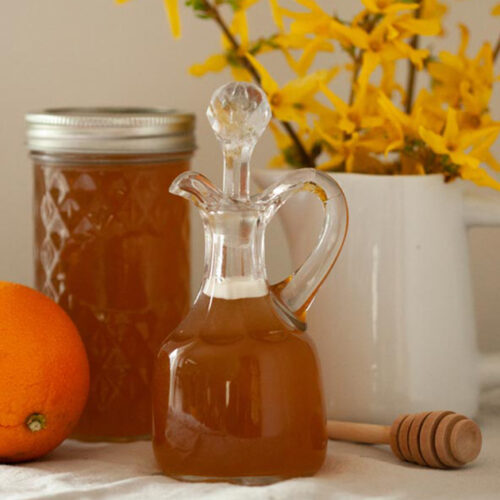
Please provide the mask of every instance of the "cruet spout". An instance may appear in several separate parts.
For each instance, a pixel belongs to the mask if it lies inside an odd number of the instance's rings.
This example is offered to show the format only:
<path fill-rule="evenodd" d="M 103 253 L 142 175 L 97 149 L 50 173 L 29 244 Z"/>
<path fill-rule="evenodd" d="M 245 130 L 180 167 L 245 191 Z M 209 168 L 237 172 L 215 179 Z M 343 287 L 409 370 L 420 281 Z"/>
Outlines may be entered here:
<path fill-rule="evenodd" d="M 184 172 L 177 177 L 172 183 L 169 190 L 173 194 L 183 197 L 193 202 L 198 208 L 207 209 L 219 205 L 223 197 L 222 191 L 211 182 L 208 178 L 201 174 L 196 172 Z"/>

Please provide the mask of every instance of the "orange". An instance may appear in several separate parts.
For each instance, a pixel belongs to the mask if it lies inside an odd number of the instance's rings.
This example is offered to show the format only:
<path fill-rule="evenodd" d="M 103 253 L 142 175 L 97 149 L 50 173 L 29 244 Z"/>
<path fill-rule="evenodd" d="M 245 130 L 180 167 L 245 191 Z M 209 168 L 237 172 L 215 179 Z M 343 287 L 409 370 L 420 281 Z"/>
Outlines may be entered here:
<path fill-rule="evenodd" d="M 69 435 L 77 422 L 87 399 L 89 387 L 89 368 L 86 353 L 77 329 L 62 308 L 41 293 L 21 285 L 0 281 L 0 462 L 15 462 L 35 459 L 54 449 Z"/>

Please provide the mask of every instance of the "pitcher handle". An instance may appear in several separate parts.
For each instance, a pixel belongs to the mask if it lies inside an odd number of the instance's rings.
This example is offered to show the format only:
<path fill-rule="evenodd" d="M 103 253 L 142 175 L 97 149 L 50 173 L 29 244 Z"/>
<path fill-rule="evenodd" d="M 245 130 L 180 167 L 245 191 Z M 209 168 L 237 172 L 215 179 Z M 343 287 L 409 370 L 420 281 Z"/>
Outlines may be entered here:
<path fill-rule="evenodd" d="M 344 193 L 336 181 L 328 175 L 314 169 L 304 168 L 291 173 L 269 187 L 256 198 L 266 209 L 266 221 L 273 217 L 277 211 L 293 194 L 303 191 L 309 191 L 315 194 L 321 200 L 324 211 L 324 218 L 322 227 L 316 247 L 302 265 L 292 274 L 282 281 L 271 286 L 271 290 L 278 303 L 282 305 L 300 321 L 304 323 L 305 313 L 312 302 L 317 291 L 330 272 L 339 255 L 346 237 L 348 224 L 348 208 Z"/>
<path fill-rule="evenodd" d="M 500 226 L 500 195 L 480 195 L 473 193 L 464 193 L 464 220 L 467 227 L 492 226 Z M 480 360 L 480 381 L 482 389 L 488 389 L 500 387 L 500 353 L 491 353 L 487 354 L 482 354 Z"/>

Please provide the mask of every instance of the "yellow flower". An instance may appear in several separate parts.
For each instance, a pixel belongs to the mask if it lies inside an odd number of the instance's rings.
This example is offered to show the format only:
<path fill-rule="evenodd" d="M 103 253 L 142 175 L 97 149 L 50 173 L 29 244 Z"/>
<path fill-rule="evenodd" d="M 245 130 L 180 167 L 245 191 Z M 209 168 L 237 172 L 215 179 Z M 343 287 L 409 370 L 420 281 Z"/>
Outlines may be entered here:
<path fill-rule="evenodd" d="M 271 14 L 274 22 L 278 28 L 280 32 L 284 32 L 284 23 L 281 8 L 278 2 L 278 0 L 270 0 Z"/>
<path fill-rule="evenodd" d="M 365 7 L 369 12 L 379 14 L 390 14 L 397 13 L 404 10 L 414 10 L 419 7 L 418 3 L 409 3 L 399 2 L 392 0 L 362 0 L 362 2 Z"/>
<path fill-rule="evenodd" d="M 308 129 L 306 113 L 310 110 L 316 107 L 314 96 L 319 90 L 321 82 L 328 82 L 335 74 L 337 70 L 327 71 L 318 71 L 302 77 L 290 81 L 281 88 L 264 67 L 261 63 L 250 54 L 246 54 L 247 58 L 258 73 L 261 79 L 261 85 L 268 97 L 274 116 L 278 119 L 284 121 L 292 121 L 298 124 L 301 129 Z"/>
<path fill-rule="evenodd" d="M 247 47 L 249 43 L 249 35 L 247 15 L 246 13 L 249 8 L 253 5 L 259 1 L 257 0 L 239 0 L 238 4 L 238 8 L 235 10 L 231 26 L 231 31 L 236 34 L 240 36 L 240 43 L 242 47 Z"/>
<path fill-rule="evenodd" d="M 329 155 L 329 159 L 316 167 L 321 170 L 329 170 L 337 168 L 343 164 L 346 172 L 354 172 L 354 163 L 359 141 L 359 134 L 355 133 L 347 139 L 341 137 L 339 138 L 332 136 L 324 131 L 318 123 L 315 127 L 320 136 L 330 148 Z"/>
<path fill-rule="evenodd" d="M 444 15 L 447 11 L 447 6 L 444 4 L 436 0 L 422 0 L 420 10 L 420 19 L 431 19 L 433 18 L 441 20 Z"/>
<path fill-rule="evenodd" d="M 226 68 L 229 65 L 226 54 L 213 54 L 206 59 L 203 63 L 193 64 L 189 69 L 189 73 L 193 76 L 200 77 L 204 75 L 209 72 L 219 72 Z"/>
<path fill-rule="evenodd" d="M 458 165 L 471 164 L 475 166 L 479 166 L 479 160 L 470 156 L 465 153 L 465 149 L 471 145 L 468 139 L 459 131 L 457 119 L 457 111 L 450 107 L 448 111 L 444 130 L 442 135 L 426 129 L 422 126 L 419 127 L 419 134 L 422 139 L 436 154 L 449 156 L 453 163 Z"/>
<path fill-rule="evenodd" d="M 353 104 L 349 105 L 334 93 L 322 82 L 319 87 L 323 93 L 336 110 L 336 114 L 329 113 L 332 117 L 337 128 L 347 134 L 351 134 L 356 131 L 382 126 L 384 121 L 382 117 L 377 113 L 376 102 L 372 94 L 373 88 L 367 88 L 364 92 L 356 94 Z M 323 118 L 323 122 L 327 121 Z"/>
<path fill-rule="evenodd" d="M 319 86 L 323 93 L 335 109 L 318 113 L 318 119 L 314 123 L 316 132 L 327 146 L 328 159 L 317 168 L 324 169 L 336 169 L 342 166 L 347 171 L 368 172 L 370 168 L 379 173 L 386 173 L 388 166 L 373 156 L 384 152 L 388 145 L 389 137 L 385 128 L 385 118 L 379 114 L 376 96 L 378 90 L 370 86 L 362 93 L 357 94 L 352 105 L 347 104 L 328 88 L 324 83 Z"/>
<path fill-rule="evenodd" d="M 470 59 L 465 55 L 469 39 L 469 33 L 467 28 L 461 24 L 461 44 L 457 55 L 444 51 L 439 54 L 439 61 L 428 63 L 428 71 L 434 82 L 434 93 L 445 102 L 452 106 L 457 108 L 461 106 L 466 110 L 479 118 L 488 108 L 491 96 L 494 78 L 493 63 L 493 53 L 491 47 L 488 43 L 483 45 L 474 59 Z"/>
<path fill-rule="evenodd" d="M 428 35 L 437 34 L 441 28 L 438 20 L 426 20 L 416 19 L 410 15 L 398 16 L 400 17 L 387 16 L 379 22 L 370 33 L 363 32 L 354 40 L 354 45 L 363 50 L 362 65 L 358 80 L 359 87 L 367 86 L 370 76 L 378 65 L 391 63 L 399 59 L 408 59 L 421 70 L 423 62 L 429 55 L 428 50 L 416 49 L 402 40 L 415 34 Z"/>
<path fill-rule="evenodd" d="M 483 169 L 479 167 L 474 167 L 467 165 L 463 165 L 460 170 L 460 174 L 461 178 L 471 181 L 480 186 L 489 187 L 500 191 L 500 182 L 494 179 Z"/>
<path fill-rule="evenodd" d="M 332 16 L 321 9 L 314 0 L 295 0 L 301 5 L 309 9 L 309 12 L 297 12 L 282 8 L 281 13 L 293 19 L 290 28 L 290 33 L 296 35 L 318 36 L 324 39 L 331 39 L 339 41 L 345 47 L 349 47 L 353 45 L 356 38 L 360 37 L 364 33 L 362 29 L 356 26 L 353 27 L 347 26 L 336 20 Z"/>
<path fill-rule="evenodd" d="M 362 67 L 358 82 L 360 87 L 367 85 L 371 74 L 378 65 L 392 62 L 398 59 L 410 58 L 412 62 L 422 69 L 423 61 L 430 53 L 426 50 L 415 49 L 403 41 L 415 34 L 430 35 L 439 33 L 441 27 L 438 19 L 417 19 L 411 14 L 398 15 L 393 13 L 382 18 L 369 33 L 360 27 L 358 18 L 351 26 L 341 23 L 325 12 L 312 0 L 297 0 L 297 2 L 307 8 L 309 12 L 296 12 L 281 8 L 281 12 L 293 19 L 290 29 L 292 35 L 310 36 L 314 35 L 316 39 L 325 40 L 333 39 L 338 41 L 345 48 L 357 47 L 363 51 Z M 364 4 L 377 11 L 384 8 L 389 12 L 398 12 L 403 4 L 405 10 L 412 9 L 413 4 L 383 0 L 373 0 Z"/>
<path fill-rule="evenodd" d="M 297 13 L 281 8 L 276 0 L 270 0 L 272 15 L 276 25 L 278 26 L 280 33 L 271 40 L 282 50 L 289 65 L 298 76 L 304 76 L 307 72 L 319 51 L 331 53 L 334 49 L 332 44 L 328 42 L 326 36 L 321 36 L 311 37 L 311 32 L 307 29 L 297 29 L 297 25 L 288 33 L 284 33 L 283 13 L 292 16 L 303 16 L 303 14 Z M 333 20 L 328 16 L 311 0 L 297 0 L 298 2 L 313 8 L 315 13 L 321 12 L 323 19 L 329 23 Z M 298 61 L 293 58 L 288 49 L 301 49 L 302 53 Z"/>
<path fill-rule="evenodd" d="M 383 138 L 380 130 L 375 130 L 374 133 L 363 134 L 356 132 L 350 135 L 341 135 L 331 134 L 324 130 L 319 123 L 315 123 L 315 129 L 327 147 L 327 151 L 329 158 L 325 161 L 316 167 L 321 170 L 335 170 L 342 169 L 347 172 L 386 173 L 390 165 L 385 164 L 376 157 L 377 153 L 376 146 Z"/>
<path fill-rule="evenodd" d="M 209 72 L 219 72 L 228 67 L 230 68 L 233 78 L 238 81 L 249 81 L 251 78 L 247 70 L 241 64 L 241 59 L 248 50 L 250 45 L 248 25 L 246 10 L 258 0 L 244 0 L 239 4 L 239 8 L 235 11 L 232 22 L 229 28 L 233 36 L 239 40 L 240 49 L 237 53 L 233 46 L 224 34 L 221 37 L 221 42 L 224 52 L 220 54 L 215 54 L 210 56 L 202 63 L 195 64 L 190 67 L 189 72 L 191 75 L 199 77 L 204 75 Z"/>
<path fill-rule="evenodd" d="M 384 152 L 387 155 L 390 151 L 402 149 L 405 144 L 406 138 L 414 134 L 414 124 L 411 117 L 395 106 L 392 102 L 385 94 L 381 92 L 378 97 L 378 104 L 380 108 L 381 115 L 385 117 L 387 121 L 387 132 L 390 139 Z"/>
<path fill-rule="evenodd" d="M 383 92 L 389 97 L 391 97 L 395 91 L 399 92 L 402 101 L 406 100 L 406 92 L 402 85 L 397 82 L 395 78 L 396 74 L 396 61 L 382 61 L 381 66 L 382 72 L 382 76 L 380 82 L 380 87 Z"/>
<path fill-rule="evenodd" d="M 485 127 L 481 132 L 482 140 L 474 146 L 470 154 L 477 158 L 482 162 L 487 164 L 495 170 L 500 171 L 500 164 L 490 151 L 491 146 L 496 142 L 500 132 L 500 127 L 497 123 L 496 126 Z"/>
<path fill-rule="evenodd" d="M 500 3 L 499 3 L 495 5 L 492 10 L 491 13 L 493 16 L 500 16 Z"/>
<path fill-rule="evenodd" d="M 181 35 L 181 27 L 180 18 L 177 0 L 163 0 L 164 5 L 170 25 L 171 31 L 174 38 L 179 38 Z M 115 0 L 118 4 L 122 4 L 127 2 L 130 0 Z"/>
<path fill-rule="evenodd" d="M 303 35 L 291 34 L 280 34 L 272 38 L 272 43 L 281 49 L 289 65 L 298 76 L 305 76 L 314 61 L 316 55 L 320 52 L 333 52 L 334 49 L 332 44 L 322 37 L 318 37 L 310 39 Z M 301 57 L 297 60 L 292 56 L 289 49 L 302 49 Z"/>
<path fill-rule="evenodd" d="M 386 131 L 389 138 L 385 153 L 396 150 L 402 150 L 408 140 L 419 138 L 419 129 L 421 126 L 428 130 L 436 132 L 440 131 L 444 125 L 446 117 L 440 106 L 439 101 L 426 90 L 422 89 L 418 95 L 410 114 L 408 114 L 401 110 L 381 91 L 377 97 L 377 103 L 380 115 L 385 118 Z"/>
<path fill-rule="evenodd" d="M 406 14 L 397 17 L 392 21 L 392 25 L 396 32 L 392 34 L 392 37 L 397 37 L 401 39 L 410 37 L 417 34 L 424 36 L 433 36 L 439 34 L 441 30 L 441 25 L 438 18 L 417 18 L 410 14 Z"/>
<path fill-rule="evenodd" d="M 420 136 L 433 152 L 439 155 L 443 155 L 449 157 L 454 164 L 460 167 L 460 175 L 465 179 L 471 180 L 479 184 L 500 189 L 500 183 L 491 178 L 484 170 L 480 168 L 480 161 L 484 154 L 497 136 L 500 130 L 500 126 L 494 126 L 480 130 L 470 131 L 464 131 L 459 129 L 457 118 L 457 110 L 449 107 L 445 127 L 442 135 L 435 133 L 420 126 L 419 131 Z"/>

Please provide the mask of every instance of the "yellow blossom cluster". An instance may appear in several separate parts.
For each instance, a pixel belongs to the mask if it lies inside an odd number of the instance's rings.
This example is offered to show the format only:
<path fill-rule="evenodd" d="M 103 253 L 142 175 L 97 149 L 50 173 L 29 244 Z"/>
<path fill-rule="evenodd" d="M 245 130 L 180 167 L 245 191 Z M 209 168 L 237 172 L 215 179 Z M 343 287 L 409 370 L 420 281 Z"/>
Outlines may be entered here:
<path fill-rule="evenodd" d="M 258 0 L 188 0 L 187 4 L 201 17 L 214 20 L 222 30 L 222 51 L 191 67 L 191 74 L 197 76 L 229 68 L 236 80 L 256 80 L 268 95 L 275 120 L 271 126 L 280 153 L 270 162 L 274 166 L 313 166 L 326 170 L 388 174 L 417 174 L 442 173 L 447 181 L 459 177 L 500 190 L 500 183 L 487 173 L 488 168 L 500 171 L 500 164 L 489 151 L 500 133 L 500 122 L 494 120 L 489 107 L 495 81 L 494 60 L 500 50 L 486 41 L 475 55 L 468 55 L 469 30 L 460 24 L 461 42 L 456 53 L 444 51 L 434 55 L 428 48 L 433 38 L 443 34 L 443 18 L 448 8 L 440 0 L 360 0 L 360 12 L 349 22 L 325 10 L 314 0 L 295 0 L 284 7 L 279 0 L 269 0 L 270 13 L 276 27 L 275 34 L 255 39 L 250 38 L 247 12 Z M 292 79 L 280 86 L 264 64 L 261 55 L 275 51 L 283 56 L 291 70 Z M 349 73 L 351 84 L 349 95 L 343 98 L 332 91 L 329 83 L 344 71 Z M 174 35 L 181 33 L 176 0 L 164 0 Z M 421 72 L 426 75 L 430 85 L 416 93 L 416 76 Z M 397 81 L 403 64 L 407 70 L 406 85 Z M 223 9 L 230 11 L 231 21 L 226 23 L 221 13 Z M 500 16 L 500 3 L 490 13 Z"/>

